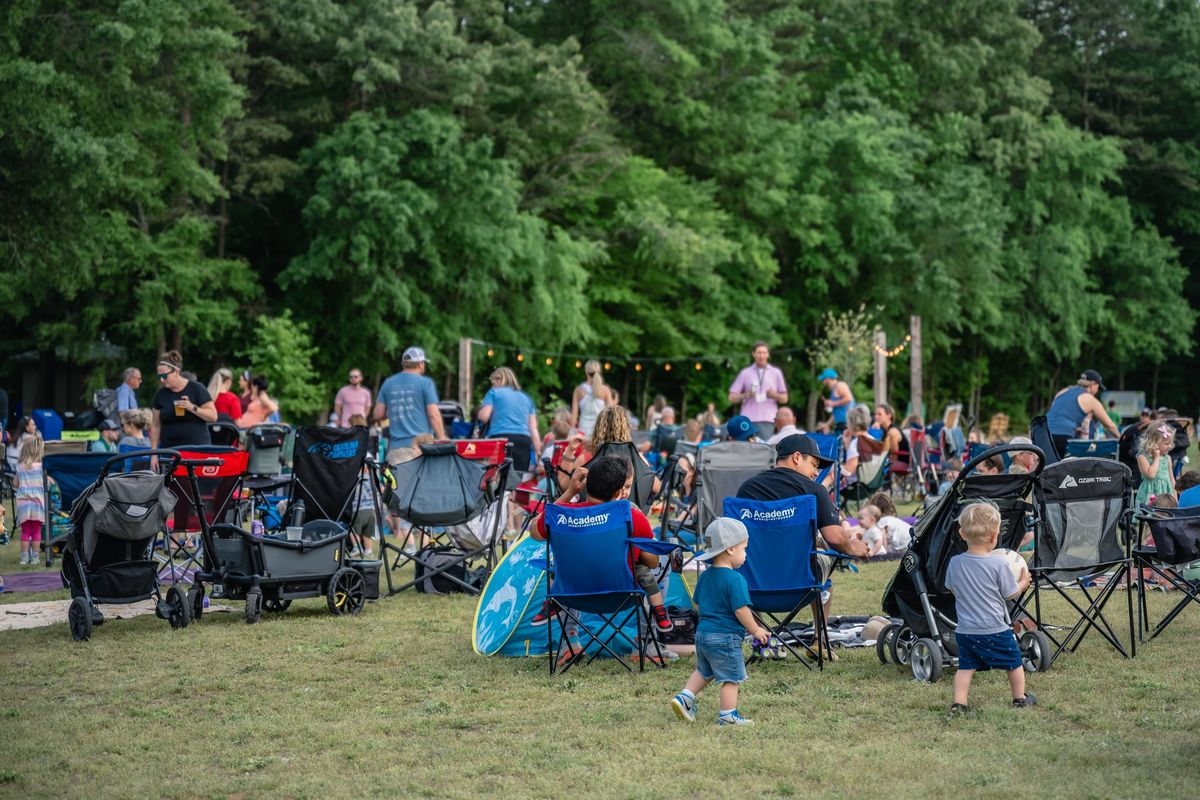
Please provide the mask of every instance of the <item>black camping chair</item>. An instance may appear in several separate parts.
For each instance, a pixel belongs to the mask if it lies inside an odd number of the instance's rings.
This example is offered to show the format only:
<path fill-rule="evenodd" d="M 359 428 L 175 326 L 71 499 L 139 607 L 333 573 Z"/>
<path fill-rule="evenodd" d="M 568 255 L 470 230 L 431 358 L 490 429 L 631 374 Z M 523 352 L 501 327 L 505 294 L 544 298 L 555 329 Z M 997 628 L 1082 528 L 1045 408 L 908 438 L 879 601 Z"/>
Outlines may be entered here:
<path fill-rule="evenodd" d="M 1064 456 L 1058 452 L 1048 428 L 1048 420 L 1043 414 L 1032 419 L 1030 423 L 1030 436 L 1032 443 L 1040 449 L 1045 457 L 1044 466 L 1049 466 L 1058 462 Z"/>
<path fill-rule="evenodd" d="M 1149 530 L 1153 546 L 1136 544 L 1132 552 L 1138 583 L 1138 641 L 1151 641 L 1165 630 L 1192 602 L 1200 606 L 1200 582 L 1183 578 L 1181 566 L 1200 560 L 1200 507 L 1188 507 L 1173 509 L 1150 508 L 1143 506 L 1134 517 Z M 1164 588 L 1170 587 L 1180 592 L 1180 599 L 1160 621 L 1152 625 L 1149 614 L 1145 571 L 1150 571 Z"/>
<path fill-rule="evenodd" d="M 390 468 L 390 488 L 385 495 L 390 512 L 413 524 L 403 539 L 397 545 L 381 537 L 381 556 L 387 566 L 388 595 L 392 595 L 413 587 L 427 593 L 440 593 L 439 586 L 478 595 L 495 562 L 495 545 L 504 511 L 505 489 L 512 463 L 507 454 L 500 464 L 491 464 L 461 456 L 454 442 L 421 445 L 421 457 Z M 411 562 L 415 571 L 412 579 L 398 585 L 393 582 L 392 572 Z M 480 559 L 484 561 L 482 572 L 470 573 L 471 565 Z M 415 546 L 419 536 L 427 537 L 431 542 L 418 550 Z"/>
<path fill-rule="evenodd" d="M 608 456 L 619 457 L 633 464 L 634 476 L 629 499 L 636 507 L 644 513 L 648 512 L 655 498 L 654 484 L 657 476 L 653 469 L 647 464 L 632 442 L 609 442 L 601 445 L 594 454 L 593 460 Z"/>
<path fill-rule="evenodd" d="M 362 472 L 369 453 L 367 428 L 361 426 L 350 428 L 334 428 L 322 426 L 306 426 L 297 429 L 292 474 L 288 484 L 288 497 L 281 527 L 298 526 L 313 520 L 331 520 L 349 527 L 360 488 Z"/>
<path fill-rule="evenodd" d="M 1034 556 L 1030 569 L 1033 580 L 1030 588 L 1017 605 L 1028 614 L 1027 601 L 1032 594 L 1036 624 L 1052 642 L 1051 664 L 1063 651 L 1074 652 L 1090 630 L 1095 630 L 1124 657 L 1136 656 L 1132 592 L 1127 592 L 1129 643 L 1128 651 L 1103 611 L 1132 564 L 1130 549 L 1132 505 L 1131 473 L 1127 467 L 1114 459 L 1085 457 L 1066 459 L 1044 468 L 1034 490 L 1041 522 L 1035 527 Z M 1048 589 L 1060 595 L 1079 616 L 1063 637 L 1059 629 L 1044 623 L 1041 593 Z"/>

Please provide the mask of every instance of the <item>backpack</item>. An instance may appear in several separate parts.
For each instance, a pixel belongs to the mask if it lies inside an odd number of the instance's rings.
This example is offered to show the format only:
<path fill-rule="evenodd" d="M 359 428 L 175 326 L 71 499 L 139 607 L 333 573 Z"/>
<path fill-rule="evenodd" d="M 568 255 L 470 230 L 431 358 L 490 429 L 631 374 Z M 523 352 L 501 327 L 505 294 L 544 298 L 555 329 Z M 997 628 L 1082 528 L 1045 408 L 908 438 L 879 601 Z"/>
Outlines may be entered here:
<path fill-rule="evenodd" d="M 414 563 L 417 592 L 432 594 L 465 593 L 465 589 L 448 576 L 453 576 L 478 590 L 482 589 L 488 573 L 484 567 L 469 571 L 463 559 L 467 552 L 455 547 L 430 545 L 423 548 L 418 552 Z M 436 571 L 449 565 L 449 568 L 429 578 L 422 579 L 427 573 Z"/>

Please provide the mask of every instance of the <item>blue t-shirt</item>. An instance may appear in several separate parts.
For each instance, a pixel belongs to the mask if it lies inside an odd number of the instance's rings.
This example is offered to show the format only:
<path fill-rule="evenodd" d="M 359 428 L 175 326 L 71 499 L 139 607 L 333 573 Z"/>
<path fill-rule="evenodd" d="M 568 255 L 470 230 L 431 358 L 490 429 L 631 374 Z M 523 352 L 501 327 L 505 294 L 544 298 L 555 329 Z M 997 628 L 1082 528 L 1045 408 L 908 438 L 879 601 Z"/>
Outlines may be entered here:
<path fill-rule="evenodd" d="M 138 408 L 138 404 L 136 396 L 133 390 L 128 384 L 123 382 L 116 388 L 117 406 L 117 413 L 129 410 L 134 410 Z"/>
<path fill-rule="evenodd" d="M 494 406 L 488 423 L 487 434 L 491 436 L 508 435 L 530 435 L 529 416 L 536 413 L 535 404 L 527 394 L 511 387 L 492 387 L 483 398 L 482 406 Z"/>
<path fill-rule="evenodd" d="M 401 372 L 393 375 L 383 382 L 377 399 L 386 406 L 389 429 L 389 449 L 410 447 L 414 437 L 420 434 L 433 434 L 426 406 L 438 404 L 438 397 L 434 383 L 430 378 L 416 373 Z"/>
<path fill-rule="evenodd" d="M 954 593 L 957 619 L 957 632 L 962 634 L 983 635 L 1003 632 L 1011 627 L 1006 600 L 1018 591 L 1018 585 L 1005 559 L 997 555 L 977 555 L 965 552 L 951 558 L 946 571 L 945 584 Z"/>
<path fill-rule="evenodd" d="M 1182 492 L 1178 497 L 1178 505 L 1180 508 L 1200 506 L 1200 486 L 1196 486 Z"/>
<path fill-rule="evenodd" d="M 697 626 L 697 633 L 718 633 L 745 634 L 747 629 L 736 619 L 735 611 L 751 604 L 746 579 L 734 569 L 723 567 L 711 567 L 701 573 L 693 594 L 694 600 L 699 609 L 700 620 Z"/>

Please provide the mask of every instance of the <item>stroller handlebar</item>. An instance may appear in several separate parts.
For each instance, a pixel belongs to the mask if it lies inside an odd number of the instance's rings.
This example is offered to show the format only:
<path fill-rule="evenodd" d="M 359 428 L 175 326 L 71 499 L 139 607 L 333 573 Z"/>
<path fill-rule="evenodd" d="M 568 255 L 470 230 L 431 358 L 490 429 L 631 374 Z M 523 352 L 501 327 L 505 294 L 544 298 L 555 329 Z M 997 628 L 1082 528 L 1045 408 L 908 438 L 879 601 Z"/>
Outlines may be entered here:
<path fill-rule="evenodd" d="M 99 478 L 104 479 L 113 465 L 126 462 L 132 459 L 141 459 L 156 458 L 167 461 L 170 465 L 170 469 L 166 470 L 167 474 L 174 471 L 181 458 L 180 454 L 175 450 L 171 449 L 148 449 L 144 450 L 133 450 L 115 455 L 106 460 L 101 469 Z M 161 462 L 159 466 L 160 472 L 162 468 Z"/>

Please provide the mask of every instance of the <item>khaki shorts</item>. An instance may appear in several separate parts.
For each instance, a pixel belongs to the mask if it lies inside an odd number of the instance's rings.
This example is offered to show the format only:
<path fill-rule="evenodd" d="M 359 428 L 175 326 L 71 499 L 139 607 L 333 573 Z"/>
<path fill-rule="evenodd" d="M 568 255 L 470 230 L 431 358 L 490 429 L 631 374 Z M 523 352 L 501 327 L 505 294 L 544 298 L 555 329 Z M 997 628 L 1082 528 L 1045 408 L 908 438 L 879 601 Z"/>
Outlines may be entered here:
<path fill-rule="evenodd" d="M 821 583 L 828 581 L 837 560 L 834 556 L 823 554 L 814 554 L 814 568 L 817 580 Z M 816 550 L 830 550 L 822 537 L 818 534 L 816 538 Z"/>

